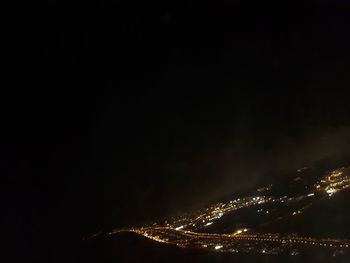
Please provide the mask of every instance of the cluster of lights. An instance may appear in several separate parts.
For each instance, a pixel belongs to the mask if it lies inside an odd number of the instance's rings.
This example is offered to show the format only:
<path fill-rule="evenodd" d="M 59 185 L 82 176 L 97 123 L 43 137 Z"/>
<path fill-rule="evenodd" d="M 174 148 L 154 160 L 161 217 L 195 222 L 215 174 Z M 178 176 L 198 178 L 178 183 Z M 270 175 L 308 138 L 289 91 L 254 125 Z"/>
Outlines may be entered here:
<path fill-rule="evenodd" d="M 163 222 L 151 224 L 153 226 L 160 227 L 158 226 L 174 228 L 176 230 L 191 230 L 191 231 L 205 228 L 213 224 L 215 220 L 221 219 L 224 215 L 240 209 L 263 204 L 278 201 L 272 198 L 267 198 L 263 196 L 252 196 L 254 197 L 237 198 L 239 199 L 232 200 L 226 203 L 218 203 L 209 207 L 205 209 L 192 214 L 186 215 L 181 216 L 168 219 Z"/>
<path fill-rule="evenodd" d="M 231 234 L 214 234 L 195 232 L 195 230 L 202 229 L 210 226 L 217 220 L 227 214 L 243 208 L 248 208 L 256 206 L 259 213 L 263 211 L 262 205 L 273 203 L 283 203 L 298 202 L 307 198 L 321 198 L 324 192 L 330 197 L 339 191 L 350 188 L 350 168 L 341 168 L 330 173 L 313 185 L 314 186 L 306 189 L 311 190 L 303 195 L 277 197 L 253 196 L 240 198 L 224 203 L 218 203 L 198 212 L 168 219 L 163 222 L 154 223 L 150 226 L 109 232 L 109 234 L 115 234 L 121 231 L 127 231 L 136 233 L 142 235 L 155 241 L 174 245 L 185 248 L 198 248 L 232 252 L 256 252 L 266 254 L 276 254 L 288 250 L 294 255 L 298 254 L 297 250 L 306 247 L 311 247 L 339 249 L 349 249 L 350 241 L 346 240 L 334 240 L 325 239 L 305 238 L 293 236 L 281 237 L 278 233 L 270 234 L 251 234 L 252 231 L 246 228 L 236 230 Z M 312 202 L 287 216 L 293 216 L 301 214 L 303 210 L 310 206 Z M 270 190 L 271 186 L 264 188 L 259 188 L 258 192 Z M 265 214 L 269 214 L 270 210 L 265 210 Z"/>
<path fill-rule="evenodd" d="M 323 179 L 316 183 L 315 187 L 317 191 L 322 191 L 326 192 L 330 197 L 339 191 L 346 189 L 350 187 L 350 179 L 349 168 L 343 168 L 345 167 L 333 171 L 324 178 Z"/>

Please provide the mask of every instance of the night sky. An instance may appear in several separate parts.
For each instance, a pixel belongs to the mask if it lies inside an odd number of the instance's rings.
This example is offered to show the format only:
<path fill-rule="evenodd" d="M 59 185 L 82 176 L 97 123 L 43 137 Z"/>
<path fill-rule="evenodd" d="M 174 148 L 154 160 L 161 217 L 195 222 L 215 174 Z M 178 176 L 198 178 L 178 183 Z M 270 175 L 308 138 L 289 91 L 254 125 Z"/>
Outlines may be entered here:
<path fill-rule="evenodd" d="M 15 262 L 79 262 L 82 238 L 102 230 L 137 224 L 201 207 L 229 195 L 280 179 L 291 171 L 320 162 L 345 163 L 350 160 L 350 108 L 348 87 L 350 83 L 350 2 L 345 0 L 261 1 L 236 0 L 208 1 L 89 1 L 50 1 L 35 4 L 35 12 L 29 11 L 30 5 L 24 1 L 15 1 L 3 33 L 5 74 L 0 98 L 1 116 L 0 163 L 3 209 L 5 249 Z"/>

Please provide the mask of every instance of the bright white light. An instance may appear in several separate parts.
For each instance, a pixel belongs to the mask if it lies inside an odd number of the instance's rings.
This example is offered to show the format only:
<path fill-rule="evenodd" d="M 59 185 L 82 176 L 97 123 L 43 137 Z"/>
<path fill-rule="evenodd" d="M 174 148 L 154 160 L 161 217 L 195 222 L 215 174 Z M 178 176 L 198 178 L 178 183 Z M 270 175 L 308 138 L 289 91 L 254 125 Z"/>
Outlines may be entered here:
<path fill-rule="evenodd" d="M 221 245 L 217 245 L 216 247 L 215 245 L 215 250 L 221 249 L 223 246 Z"/>
<path fill-rule="evenodd" d="M 205 224 L 205 226 L 208 226 L 214 223 L 212 222 L 207 222 L 209 223 Z"/>
<path fill-rule="evenodd" d="M 240 229 L 241 230 L 237 230 L 234 234 L 235 235 L 240 234 L 244 231 Z"/>
<path fill-rule="evenodd" d="M 325 191 L 327 192 L 329 196 L 332 196 L 335 192 L 336 194 L 337 190 L 333 188 L 330 188 Z"/>
<path fill-rule="evenodd" d="M 180 227 L 175 228 L 175 230 L 179 230 L 184 228 L 184 226 L 180 226 Z"/>
<path fill-rule="evenodd" d="M 336 192 L 336 189 L 332 188 L 327 189 L 326 191 L 328 194 L 332 194 Z"/>
<path fill-rule="evenodd" d="M 314 196 L 314 193 L 311 193 L 306 196 L 312 197 L 310 196 Z"/>

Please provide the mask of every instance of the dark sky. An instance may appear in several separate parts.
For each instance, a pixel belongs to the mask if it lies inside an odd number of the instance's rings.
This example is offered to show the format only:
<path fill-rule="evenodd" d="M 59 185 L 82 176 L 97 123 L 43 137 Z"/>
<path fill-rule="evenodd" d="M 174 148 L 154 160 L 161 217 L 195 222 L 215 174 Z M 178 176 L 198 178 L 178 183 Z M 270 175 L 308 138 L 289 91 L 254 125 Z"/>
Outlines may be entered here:
<path fill-rule="evenodd" d="M 92 2 L 42 1 L 33 13 L 28 11 L 28 3 L 16 0 L 16 8 L 7 21 L 4 36 L 5 45 L 6 83 L 1 93 L 1 171 L 4 191 L 6 231 L 9 246 L 24 249 L 22 254 L 12 252 L 22 259 L 40 259 L 44 262 L 59 262 L 67 254 L 75 262 L 74 250 L 81 237 L 100 230 L 134 224 L 199 207 L 236 192 L 249 189 L 267 181 L 276 180 L 292 170 L 324 160 L 340 163 L 346 162 L 350 141 L 349 117 L 350 51 L 350 4 L 346 1 L 266 1 L 145 1 L 120 3 L 111 1 Z"/>

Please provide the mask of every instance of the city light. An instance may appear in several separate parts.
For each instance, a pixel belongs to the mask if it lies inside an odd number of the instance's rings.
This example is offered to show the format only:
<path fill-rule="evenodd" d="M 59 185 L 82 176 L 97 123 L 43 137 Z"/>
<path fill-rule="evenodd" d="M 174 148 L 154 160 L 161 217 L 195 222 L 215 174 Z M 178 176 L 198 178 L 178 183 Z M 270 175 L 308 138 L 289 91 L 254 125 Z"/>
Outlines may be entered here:
<path fill-rule="evenodd" d="M 288 207 L 292 210 L 295 205 L 304 200 L 310 202 L 305 205 L 305 203 L 295 211 L 291 212 L 283 217 L 295 216 L 300 214 L 310 207 L 315 199 L 323 200 L 324 195 L 330 197 L 334 195 L 338 192 L 350 188 L 350 168 L 340 168 L 329 173 L 306 188 L 306 193 L 288 196 L 278 196 L 268 195 L 267 191 L 270 191 L 272 186 L 264 188 L 259 188 L 256 192 L 264 192 L 264 195 L 242 197 L 226 202 L 218 203 L 196 212 L 166 219 L 165 221 L 155 222 L 149 226 L 109 232 L 111 235 L 122 231 L 133 232 L 158 242 L 175 245 L 182 248 L 194 248 L 211 249 L 230 252 L 277 254 L 289 251 L 290 255 L 298 255 L 300 250 L 312 248 L 334 250 L 340 249 L 345 250 L 349 250 L 350 240 L 304 237 L 300 237 L 297 235 L 283 236 L 278 233 L 255 233 L 253 227 L 239 229 L 230 234 L 205 233 L 203 230 L 224 216 L 242 209 L 252 208 L 258 212 L 266 211 L 264 213 L 259 213 L 259 217 L 273 217 L 275 209 L 265 210 L 267 205 L 281 206 Z"/>

